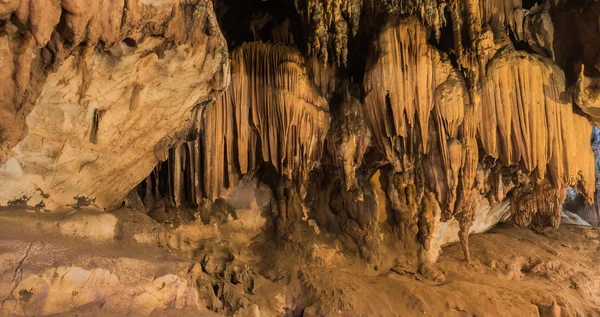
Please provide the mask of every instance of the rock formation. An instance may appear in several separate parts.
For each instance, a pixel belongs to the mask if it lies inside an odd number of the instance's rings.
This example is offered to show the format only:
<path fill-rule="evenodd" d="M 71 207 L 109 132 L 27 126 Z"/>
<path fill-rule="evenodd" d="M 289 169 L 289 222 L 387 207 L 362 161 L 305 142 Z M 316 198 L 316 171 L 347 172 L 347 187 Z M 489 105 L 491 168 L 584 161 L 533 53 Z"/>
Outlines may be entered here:
<path fill-rule="evenodd" d="M 386 269 L 442 283 L 446 277 L 436 264 L 442 246 L 459 240 L 465 260 L 476 269 L 482 256 L 472 253 L 468 237 L 504 222 L 541 231 L 558 228 L 562 219 L 598 226 L 598 135 L 592 127 L 600 122 L 600 47 L 595 39 L 600 32 L 600 4 L 591 1 L 451 0 L 304 0 L 286 1 L 176 0 L 46 1 L 0 1 L 0 65 L 5 69 L 0 80 L 0 211 L 18 209 L 59 212 L 98 210 L 112 212 L 123 206 L 139 210 L 159 223 L 160 244 L 197 262 L 190 270 L 197 288 L 211 293 L 205 307 L 222 314 L 259 309 L 250 299 L 255 289 L 250 266 L 264 260 L 260 275 L 275 283 L 283 279 L 278 258 L 252 248 L 273 249 L 302 263 L 334 263 L 353 257 L 370 273 Z M 76 224 L 81 217 L 69 214 L 56 223 L 61 232 L 96 231 Z M 127 237 L 115 217 L 103 237 Z M 296 262 L 287 274 L 305 282 L 311 279 Z M 261 254 L 255 261 L 246 249 L 243 257 L 231 250 L 241 244 Z M 309 285 L 314 294 L 319 286 Z"/>
<path fill-rule="evenodd" d="M 296 181 L 298 188 L 302 190 L 306 184 L 309 172 L 321 157 L 329 122 L 328 105 L 313 83 L 308 80 L 304 61 L 297 51 L 283 46 L 258 43 L 246 43 L 231 53 L 231 85 L 215 102 L 204 104 L 194 118 L 194 130 L 186 141 L 172 150 L 169 157 L 167 178 L 158 176 L 147 181 L 155 187 L 154 195 L 166 194 L 177 207 L 189 196 L 188 203 L 198 205 L 204 197 L 214 200 L 220 197 L 226 189 L 234 187 L 243 176 L 256 171 L 265 162 L 273 165 L 278 173 Z M 167 192 L 159 193 L 157 185 L 167 182 Z"/>
<path fill-rule="evenodd" d="M 0 130 L 3 191 L 0 195 L 0 206 L 22 199 L 27 206 L 52 209 L 72 205 L 90 204 L 101 208 L 114 206 L 162 160 L 170 146 L 186 128 L 196 105 L 213 99 L 227 86 L 229 75 L 226 43 L 220 32 L 210 1 L 200 1 L 195 4 L 185 4 L 174 1 L 146 4 L 141 1 L 111 3 L 99 1 L 88 3 L 73 1 L 22 1 L 18 10 L 7 8 L 6 16 L 15 18 L 4 22 L 2 39 L 4 69 L 10 69 L 2 83 L 4 90 Z"/>

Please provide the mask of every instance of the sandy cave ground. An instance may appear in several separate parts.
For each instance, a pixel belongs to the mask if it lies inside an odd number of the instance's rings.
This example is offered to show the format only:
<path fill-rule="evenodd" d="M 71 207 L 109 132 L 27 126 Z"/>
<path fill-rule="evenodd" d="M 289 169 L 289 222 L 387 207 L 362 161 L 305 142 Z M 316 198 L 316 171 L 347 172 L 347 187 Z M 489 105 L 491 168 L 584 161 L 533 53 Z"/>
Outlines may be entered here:
<path fill-rule="evenodd" d="M 429 281 L 410 269 L 383 268 L 375 274 L 364 272 L 354 266 L 308 265 L 286 273 L 289 277 L 272 281 L 260 276 L 261 265 L 274 259 L 252 262 L 255 288 L 247 297 L 260 311 L 258 316 L 298 315 L 311 316 L 328 315 L 351 316 L 600 316 L 600 270 L 596 264 L 600 261 L 600 228 L 564 225 L 558 229 L 539 233 L 505 223 L 483 234 L 473 235 L 471 239 L 473 264 L 465 264 L 460 245 L 451 245 L 444 248 L 436 267 L 447 275 L 443 284 Z M 175 251 L 170 251 L 152 244 L 135 242 L 122 237 L 118 240 L 108 239 L 74 238 L 56 224 L 65 216 L 51 215 L 32 219 L 33 215 L 11 211 L 0 214 L 0 294 L 3 316 L 23 315 L 84 316 L 150 315 L 155 316 L 217 316 L 203 305 L 204 294 L 190 281 L 189 272 L 195 261 Z M 145 216 L 122 218 L 140 226 Z M 273 257 L 286 256 L 277 252 L 271 252 Z M 283 264 L 290 259 L 278 259 Z"/>

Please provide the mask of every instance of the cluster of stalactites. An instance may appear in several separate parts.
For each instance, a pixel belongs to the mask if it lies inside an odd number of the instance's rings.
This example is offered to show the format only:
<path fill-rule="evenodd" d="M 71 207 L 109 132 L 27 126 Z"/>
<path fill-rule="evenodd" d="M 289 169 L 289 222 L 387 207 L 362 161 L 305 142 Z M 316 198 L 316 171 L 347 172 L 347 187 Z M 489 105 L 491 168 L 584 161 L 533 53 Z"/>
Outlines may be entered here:
<path fill-rule="evenodd" d="M 473 31 L 481 29 L 484 24 L 493 24 L 500 27 L 508 26 L 514 30 L 519 23 L 515 14 L 515 9 L 522 8 L 522 0 L 367 0 L 366 5 L 367 9 L 374 12 L 385 12 L 391 15 L 409 15 L 418 16 L 423 24 L 429 28 L 435 35 L 439 41 L 440 29 L 448 23 L 452 23 L 453 27 L 460 29 L 465 26 L 472 39 Z M 445 12 L 449 10 L 451 21 L 447 21 Z M 458 40 L 462 37 L 462 30 L 455 34 Z"/>
<path fill-rule="evenodd" d="M 335 53 L 334 58 L 338 65 L 347 65 L 348 45 L 348 37 L 356 34 L 358 30 L 361 11 L 363 4 L 363 0 L 295 0 L 295 6 L 301 17 L 310 26 L 311 32 L 309 47 L 309 53 L 317 55 L 325 62 L 329 61 L 329 43 L 332 43 Z"/>
<path fill-rule="evenodd" d="M 183 142 L 179 143 L 168 150 L 168 154 L 165 161 L 158 164 L 138 189 L 143 189 L 142 197 L 147 208 L 153 208 L 155 200 L 165 199 L 165 202 L 174 207 L 185 206 L 198 206 L 206 196 L 204 188 L 204 167 L 203 163 L 206 158 L 204 145 L 200 130 L 203 123 L 202 119 L 205 108 L 201 107 L 195 107 L 193 111 L 188 133 Z M 217 156 L 221 152 L 216 152 Z"/>
<path fill-rule="evenodd" d="M 407 15 L 419 17 L 423 24 L 433 31 L 438 41 L 441 34 L 440 32 L 441 28 L 445 26 L 447 21 L 444 12 L 450 2 L 446 0 L 367 0 L 366 3 L 365 9 L 371 14 L 385 13 L 393 17 Z"/>
<path fill-rule="evenodd" d="M 202 134 L 205 149 L 204 166 L 204 184 L 207 196 L 212 199 L 218 197 L 223 190 L 236 184 L 238 179 L 256 168 L 263 162 L 270 162 L 280 174 L 285 175 L 294 180 L 302 194 L 310 170 L 321 156 L 329 123 L 328 104 L 308 78 L 304 65 L 304 61 L 296 50 L 279 45 L 269 45 L 255 42 L 245 44 L 231 53 L 232 75 L 230 87 L 216 102 L 206 107 L 203 117 Z"/>
<path fill-rule="evenodd" d="M 427 153 L 428 127 L 430 115 L 434 105 L 434 96 L 430 93 L 436 89 L 434 80 L 437 70 L 435 63 L 439 56 L 434 56 L 437 52 L 430 49 L 427 43 L 426 30 L 416 18 L 408 18 L 400 23 L 398 27 L 388 27 L 381 34 L 376 45 L 380 55 L 377 61 L 369 67 L 365 76 L 364 87 L 366 93 L 365 100 L 364 115 L 373 132 L 376 144 L 398 172 L 410 167 L 405 158 L 418 152 Z"/>
<path fill-rule="evenodd" d="M 563 72 L 549 61 L 506 47 L 485 65 L 486 71 L 476 92 L 466 86 L 463 76 L 450 63 L 445 56 L 427 44 L 425 27 L 415 18 L 407 18 L 392 26 L 385 28 L 375 45 L 380 55 L 367 69 L 364 82 L 365 92 L 363 115 L 373 136 L 374 144 L 391 164 L 396 173 L 413 173 L 419 164 L 425 164 L 426 184 L 433 190 L 442 209 L 444 219 L 462 213 L 461 218 L 472 219 L 472 211 L 463 210 L 474 204 L 469 201 L 480 160 L 477 138 L 481 141 L 483 154 L 496 158 L 502 166 L 517 166 L 532 184 L 548 183 L 543 189 L 526 191 L 538 196 L 551 197 L 560 202 L 565 197 L 562 193 L 567 186 L 573 186 L 583 193 L 593 193 L 594 162 L 589 143 L 591 126 L 584 117 L 573 113 L 573 106 L 567 99 Z M 555 217 L 556 212 L 553 204 L 552 211 L 545 210 L 539 214 Z M 549 207 L 541 204 L 536 210 Z M 554 226 L 555 220 L 548 224 Z"/>
<path fill-rule="evenodd" d="M 467 181 L 464 192 L 467 196 L 476 172 L 478 154 L 475 136 L 476 130 L 474 108 L 470 105 L 469 94 L 461 74 L 453 68 L 449 60 L 427 44 L 427 33 L 425 28 L 415 17 L 402 20 L 398 25 L 387 27 L 382 33 L 376 44 L 380 56 L 367 70 L 364 85 L 366 93 L 363 110 L 364 117 L 374 137 L 375 144 L 391 164 L 396 172 L 411 173 L 422 156 L 430 153 L 432 144 L 436 146 L 433 156 L 440 155 L 445 185 L 435 186 L 436 196 L 451 214 L 456 203 L 460 181 Z M 468 178 L 460 178 L 465 174 Z"/>
<path fill-rule="evenodd" d="M 226 190 L 235 186 L 242 177 L 255 171 L 265 162 L 272 164 L 278 172 L 293 181 L 301 196 L 303 196 L 308 175 L 314 164 L 320 160 L 330 120 L 327 101 L 320 95 L 319 90 L 308 78 L 303 59 L 295 49 L 283 46 L 253 42 L 244 44 L 231 53 L 231 82 L 229 87 L 217 100 L 196 109 L 192 121 L 192 126 L 185 142 L 170 149 L 167 162 L 159 165 L 146 182 L 147 197 L 164 198 L 173 206 L 190 205 L 199 205 L 204 197 L 213 200 L 225 194 Z"/>
<path fill-rule="evenodd" d="M 430 29 L 434 31 L 438 40 L 440 36 L 440 30 L 446 24 L 444 12 L 448 1 L 432 0 L 322 0 L 295 0 L 296 9 L 308 27 L 310 34 L 310 41 L 308 47 L 309 54 L 318 56 L 323 63 L 333 60 L 339 65 L 346 65 L 348 54 L 348 40 L 358 32 L 361 16 L 375 17 L 382 13 L 390 16 L 411 15 L 419 16 Z M 333 48 L 335 55 L 330 58 L 329 48 Z"/>
<path fill-rule="evenodd" d="M 524 173 L 532 174 L 535 183 L 539 183 L 544 179 L 548 178 L 555 189 L 563 189 L 569 186 L 574 186 L 587 195 L 594 193 L 594 160 L 589 141 L 592 127 L 585 117 L 573 113 L 573 107 L 567 96 L 563 73 L 558 67 L 532 55 L 507 48 L 488 63 L 486 76 L 483 80 L 481 92 L 481 109 L 479 121 L 479 135 L 483 148 L 488 155 L 499 159 L 503 166 L 516 165 L 520 166 Z"/>
<path fill-rule="evenodd" d="M 309 33 L 308 51 L 310 55 L 317 55 L 323 63 L 333 59 L 340 65 L 346 65 L 348 52 L 348 40 L 357 33 L 361 19 L 375 18 L 384 15 L 391 18 L 401 16 L 415 16 L 432 31 L 438 41 L 441 35 L 441 30 L 447 23 L 451 23 L 453 27 L 455 43 L 454 48 L 458 56 L 462 55 L 463 47 L 466 43 L 462 43 L 463 34 L 467 34 L 470 41 L 475 42 L 484 25 L 489 24 L 495 30 L 509 28 L 514 32 L 522 29 L 522 20 L 525 10 L 521 9 L 523 0 L 384 0 L 295 0 L 296 9 L 307 26 Z M 330 56 L 330 48 L 334 50 L 335 56 Z M 446 12 L 448 11 L 451 21 L 447 21 Z M 468 59 L 462 63 L 469 63 Z"/>

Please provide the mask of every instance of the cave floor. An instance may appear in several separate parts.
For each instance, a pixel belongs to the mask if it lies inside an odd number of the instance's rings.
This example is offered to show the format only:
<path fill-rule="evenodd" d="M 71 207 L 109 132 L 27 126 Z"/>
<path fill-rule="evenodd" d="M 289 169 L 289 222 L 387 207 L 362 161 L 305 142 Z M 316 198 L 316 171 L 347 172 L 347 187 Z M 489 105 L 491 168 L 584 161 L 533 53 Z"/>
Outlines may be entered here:
<path fill-rule="evenodd" d="M 505 224 L 492 229 L 487 233 L 470 236 L 472 264 L 465 264 L 460 245 L 451 245 L 444 248 L 436 267 L 447 275 L 443 283 L 429 281 L 413 270 L 383 267 L 377 272 L 362 270 L 348 258 L 344 261 L 330 260 L 344 255 L 320 247 L 321 259 L 331 259 L 303 265 L 296 262 L 287 251 L 266 252 L 272 258 L 250 262 L 249 275 L 253 277 L 253 290 L 242 294 L 261 311 L 241 310 L 236 316 L 561 316 L 600 316 L 600 232 L 597 228 L 563 225 L 559 229 L 538 233 L 528 229 Z M 174 316 L 216 316 L 204 305 L 207 295 L 191 277 L 195 261 L 180 253 L 149 243 L 141 244 L 127 239 L 111 240 L 92 240 L 65 235 L 48 224 L 62 217 L 53 216 L 44 222 L 32 222 L 33 214 L 3 212 L 0 216 L 0 296 L 3 316 L 42 315 L 65 316 L 110 316 L 133 315 Z M 274 262 L 278 262 L 276 278 L 265 266 Z M 293 269 L 285 270 L 287 263 L 294 262 Z M 232 290 L 239 291 L 242 284 L 232 285 Z M 234 313 L 222 309 L 221 313 Z"/>

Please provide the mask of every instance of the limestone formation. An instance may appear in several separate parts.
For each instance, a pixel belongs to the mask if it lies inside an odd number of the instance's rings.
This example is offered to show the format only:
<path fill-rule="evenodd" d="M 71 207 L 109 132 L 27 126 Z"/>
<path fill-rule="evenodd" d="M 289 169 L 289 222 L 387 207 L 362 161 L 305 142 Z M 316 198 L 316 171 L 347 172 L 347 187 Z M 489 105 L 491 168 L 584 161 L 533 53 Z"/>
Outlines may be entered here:
<path fill-rule="evenodd" d="M 363 315 L 453 315 L 498 315 L 509 300 L 476 283 L 487 276 L 495 275 L 494 287 L 536 289 L 536 295 L 527 297 L 518 316 L 546 314 L 598 315 L 600 284 L 586 273 L 597 259 L 596 228 L 557 228 L 562 224 L 599 226 L 600 136 L 593 126 L 600 123 L 600 2 L 584 0 L 297 0 L 291 1 L 155 0 L 0 0 L 0 177 L 0 218 L 11 212 L 32 222 L 23 228 L 43 227 L 50 239 L 80 239 L 134 249 L 133 245 L 159 246 L 190 261 L 178 278 L 159 271 L 161 278 L 137 283 L 133 305 L 118 300 L 118 289 L 125 287 L 112 266 L 53 264 L 24 277 L 20 264 L 3 286 L 10 313 L 41 314 L 64 312 L 59 307 L 86 305 L 91 297 L 88 288 L 105 287 L 96 297 L 125 311 L 173 308 L 207 309 L 224 316 L 345 315 L 366 297 L 382 308 L 387 299 L 369 295 L 355 279 L 378 285 L 409 285 L 408 309 L 387 314 L 372 308 Z M 482 298 L 503 298 L 484 309 L 463 300 L 464 295 L 476 289 L 488 291 Z M 497 235 L 475 236 L 503 222 L 510 223 L 493 230 L 516 234 L 508 245 L 493 245 Z M 583 230 L 577 246 L 557 233 Z M 561 253 L 571 256 L 582 250 L 580 266 L 559 260 Z M 55 274 L 83 276 L 58 288 Z M 530 255 L 514 248 L 528 246 L 521 239 L 539 242 Z M 81 289 L 81 296 L 67 299 L 64 286 Z M 474 270 L 479 278 L 466 284 L 452 283 L 470 275 Z M 561 297 L 546 295 L 553 282 L 561 289 Z M 419 291 L 424 285 L 437 287 L 436 296 Z M 447 298 L 442 309 L 433 299 L 442 294 Z M 451 260 L 440 251 L 451 250 Z M 59 297 L 55 304 L 44 299 Z"/>
<path fill-rule="evenodd" d="M 279 45 L 273 46 L 257 43 L 243 45 L 232 53 L 232 79 L 230 87 L 216 103 L 207 107 L 204 114 L 203 132 L 205 151 L 218 155 L 207 155 L 204 170 L 205 188 L 208 198 L 216 198 L 222 189 L 234 186 L 239 178 L 255 169 L 263 162 L 270 162 L 279 173 L 293 179 L 302 192 L 308 177 L 308 173 L 321 156 L 329 123 L 328 104 L 308 77 L 304 61 L 296 51 Z M 217 154 L 223 149 L 222 156 Z"/>
<path fill-rule="evenodd" d="M 0 120 L 0 160 L 4 163 L 0 171 L 3 190 L 0 194 L 0 206 L 24 197 L 29 206 L 41 209 L 51 209 L 83 203 L 101 208 L 117 206 L 124 196 L 151 171 L 190 120 L 193 106 L 213 99 L 227 86 L 229 77 L 227 50 L 209 1 L 185 4 L 174 1 L 146 4 L 140 1 L 114 3 L 94 1 L 88 3 L 73 1 L 34 1 L 22 1 L 21 7 L 30 12 L 23 20 L 6 21 L 0 41 L 4 50 L 3 69 L 11 69 L 1 87 L 10 90 L 3 93 Z M 21 23 L 27 23 L 33 27 L 29 31 Z M 59 19 L 66 24 L 57 26 Z"/>
<path fill-rule="evenodd" d="M 170 152 L 166 178 L 159 176 L 160 170 L 156 171 L 154 179 L 147 182 L 155 187 L 165 181 L 168 188 L 164 193 L 176 207 L 181 205 L 188 196 L 187 202 L 197 206 L 204 197 L 214 200 L 224 194 L 227 189 L 235 187 L 244 176 L 256 172 L 263 163 L 271 164 L 280 175 L 284 175 L 294 182 L 300 193 L 306 190 L 308 174 L 319 160 L 322 154 L 329 122 L 328 105 L 313 83 L 309 81 L 304 62 L 297 51 L 281 45 L 271 45 L 260 43 L 246 43 L 231 53 L 231 85 L 215 102 L 205 104 L 194 117 L 195 130 L 185 143 L 174 147 Z M 156 190 L 149 195 L 161 196 Z"/>
<path fill-rule="evenodd" d="M 365 79 L 365 95 L 364 115 L 374 136 L 375 144 L 396 172 L 404 174 L 407 179 L 403 182 L 391 181 L 393 187 L 419 180 L 419 164 L 426 164 L 425 182 L 417 185 L 431 187 L 441 207 L 444 220 L 455 214 L 461 223 L 461 241 L 465 241 L 474 212 L 469 196 L 475 180 L 478 158 L 481 154 L 494 159 L 504 167 L 517 166 L 528 182 L 519 185 L 516 192 L 533 185 L 526 196 L 541 203 L 531 207 L 513 196 L 514 214 L 524 213 L 529 217 L 537 217 L 536 225 L 557 227 L 560 220 L 560 207 L 566 187 L 572 186 L 591 199 L 594 188 L 593 154 L 588 144 L 591 127 L 582 116 L 574 113 L 572 105 L 566 97 L 566 86 L 563 72 L 548 60 L 515 50 L 509 45 L 490 48 L 486 51 L 488 61 L 483 70 L 475 69 L 479 74 L 467 79 L 479 78 L 478 86 L 468 89 L 462 75 L 454 69 L 445 55 L 427 43 L 425 29 L 416 18 L 408 18 L 386 27 L 375 44 L 375 51 L 381 55 L 368 67 Z M 482 147 L 481 151 L 477 151 L 476 134 Z M 516 222 L 528 226 L 530 220 Z M 398 205 L 395 210 L 406 210 Z M 391 194 L 392 207 L 395 200 Z"/>

